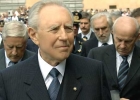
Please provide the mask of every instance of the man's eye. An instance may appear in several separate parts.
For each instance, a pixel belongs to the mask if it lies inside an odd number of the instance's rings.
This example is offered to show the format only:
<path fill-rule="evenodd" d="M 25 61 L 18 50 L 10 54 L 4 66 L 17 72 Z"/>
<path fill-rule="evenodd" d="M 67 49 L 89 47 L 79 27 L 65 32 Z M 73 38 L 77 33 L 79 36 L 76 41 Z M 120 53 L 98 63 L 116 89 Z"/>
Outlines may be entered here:
<path fill-rule="evenodd" d="M 108 27 L 102 27 L 104 28 L 100 28 L 103 30 L 104 30 Z"/>
<path fill-rule="evenodd" d="M 17 47 L 15 47 L 19 49 L 23 47 L 21 46 Z"/>
<path fill-rule="evenodd" d="M 95 28 L 96 31 L 99 31 L 99 28 Z"/>
<path fill-rule="evenodd" d="M 68 33 L 73 31 L 73 27 L 65 27 L 65 31 L 68 32 Z"/>
<path fill-rule="evenodd" d="M 55 28 L 53 28 L 48 31 L 49 32 L 56 33 L 59 29 L 59 27 Z"/>
<path fill-rule="evenodd" d="M 12 49 L 14 47 L 12 46 L 8 46 L 8 48 Z"/>
<path fill-rule="evenodd" d="M 54 28 L 50 31 L 56 31 L 60 28 Z"/>

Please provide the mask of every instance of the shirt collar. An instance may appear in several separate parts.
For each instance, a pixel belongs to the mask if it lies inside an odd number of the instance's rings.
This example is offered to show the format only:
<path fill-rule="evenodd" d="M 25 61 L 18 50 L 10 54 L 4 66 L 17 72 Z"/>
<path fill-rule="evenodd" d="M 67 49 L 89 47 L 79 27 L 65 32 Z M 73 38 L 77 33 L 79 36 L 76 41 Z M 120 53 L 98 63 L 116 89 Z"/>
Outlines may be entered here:
<path fill-rule="evenodd" d="M 131 53 L 128 55 L 127 59 L 132 58 L 134 48 Z M 122 59 L 122 58 L 118 52 L 116 50 L 116 57 L 120 59 Z"/>
<path fill-rule="evenodd" d="M 49 64 L 45 61 L 44 61 L 40 55 L 39 48 L 38 50 L 38 56 L 39 66 L 42 73 L 43 79 L 45 80 L 49 74 L 49 72 L 50 72 L 52 68 L 55 68 Z M 66 60 L 63 61 L 59 64 L 56 66 L 55 67 L 61 74 L 63 78 L 64 75 L 65 68 L 66 62 Z"/>
<path fill-rule="evenodd" d="M 92 31 L 91 33 L 91 28 L 89 32 L 89 33 L 85 35 L 83 34 L 82 32 L 82 38 L 85 36 L 86 36 L 89 41 Z"/>
<path fill-rule="evenodd" d="M 113 43 L 112 33 L 110 33 L 109 38 L 109 40 L 107 42 L 108 45 L 114 44 Z M 98 43 L 98 47 L 102 46 L 103 43 L 99 41 Z"/>

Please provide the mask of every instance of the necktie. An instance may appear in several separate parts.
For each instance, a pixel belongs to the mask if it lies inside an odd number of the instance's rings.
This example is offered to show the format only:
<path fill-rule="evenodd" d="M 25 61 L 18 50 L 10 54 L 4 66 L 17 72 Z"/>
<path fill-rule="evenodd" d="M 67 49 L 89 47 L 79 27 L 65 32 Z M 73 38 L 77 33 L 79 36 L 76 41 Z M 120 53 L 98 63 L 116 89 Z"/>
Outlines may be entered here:
<path fill-rule="evenodd" d="M 83 38 L 84 41 L 87 41 L 87 37 L 85 35 Z"/>
<path fill-rule="evenodd" d="M 104 46 L 109 45 L 106 43 L 101 44 Z"/>
<path fill-rule="evenodd" d="M 8 65 L 9 66 L 15 65 L 17 62 L 14 62 L 10 61 Z"/>
<path fill-rule="evenodd" d="M 129 65 L 127 59 L 128 56 L 122 56 L 123 60 L 120 66 L 118 76 L 118 80 L 120 89 L 121 91 L 124 86 L 127 76 L 128 71 L 129 69 Z"/>
<path fill-rule="evenodd" d="M 53 68 L 50 72 L 49 74 L 53 77 L 53 81 L 52 81 L 48 90 L 51 100 L 56 100 L 57 96 L 59 91 L 60 85 L 58 78 L 57 78 L 60 73 L 59 72 L 56 68 Z"/>

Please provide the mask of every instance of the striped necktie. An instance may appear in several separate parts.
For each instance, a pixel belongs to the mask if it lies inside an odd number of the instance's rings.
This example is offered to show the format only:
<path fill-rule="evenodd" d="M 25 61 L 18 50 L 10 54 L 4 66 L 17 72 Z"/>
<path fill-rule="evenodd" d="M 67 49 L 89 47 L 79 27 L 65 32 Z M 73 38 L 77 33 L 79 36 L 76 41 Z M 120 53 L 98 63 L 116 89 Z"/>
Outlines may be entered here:
<path fill-rule="evenodd" d="M 129 64 L 127 60 L 127 57 L 129 56 L 121 56 L 123 59 L 122 63 L 120 65 L 118 75 L 118 81 L 120 90 L 122 90 L 122 89 L 124 86 L 127 76 L 129 68 Z"/>
<path fill-rule="evenodd" d="M 53 79 L 50 85 L 48 90 L 51 100 L 56 100 L 57 99 L 58 91 L 59 93 L 60 84 L 58 79 L 58 75 L 61 73 L 55 68 L 53 68 L 50 72 L 49 74 L 53 77 Z"/>

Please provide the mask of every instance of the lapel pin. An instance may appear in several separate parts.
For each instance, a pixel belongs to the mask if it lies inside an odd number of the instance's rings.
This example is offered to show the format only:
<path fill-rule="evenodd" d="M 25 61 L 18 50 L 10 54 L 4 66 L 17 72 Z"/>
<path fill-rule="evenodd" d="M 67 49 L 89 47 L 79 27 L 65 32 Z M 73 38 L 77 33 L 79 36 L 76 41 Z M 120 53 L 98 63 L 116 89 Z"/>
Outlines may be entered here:
<path fill-rule="evenodd" d="M 77 87 L 74 87 L 73 90 L 76 91 L 77 91 Z"/>

